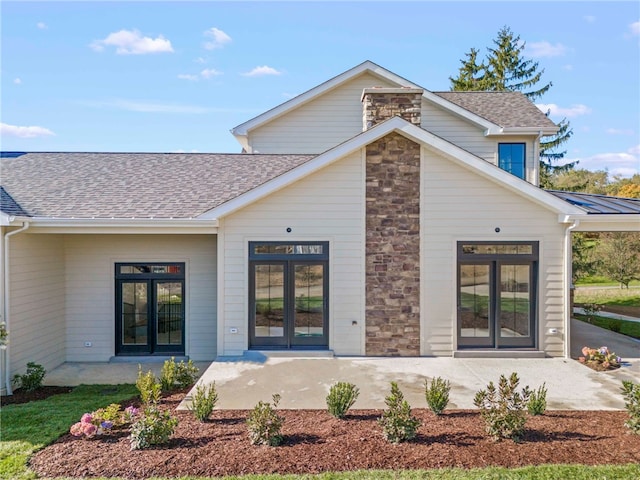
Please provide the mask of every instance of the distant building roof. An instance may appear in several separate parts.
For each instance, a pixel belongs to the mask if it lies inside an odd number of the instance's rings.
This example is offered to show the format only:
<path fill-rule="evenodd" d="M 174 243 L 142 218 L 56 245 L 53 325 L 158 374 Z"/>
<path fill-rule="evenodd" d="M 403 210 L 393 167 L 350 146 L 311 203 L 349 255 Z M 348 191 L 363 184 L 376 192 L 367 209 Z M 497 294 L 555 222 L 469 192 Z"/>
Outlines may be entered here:
<path fill-rule="evenodd" d="M 457 105 L 491 122 L 506 128 L 538 128 L 555 127 L 554 123 L 523 94 L 519 92 L 450 92 L 431 92 L 436 95 Z"/>
<path fill-rule="evenodd" d="M 613 197 L 604 195 L 572 192 L 548 190 L 548 192 L 564 200 L 573 205 L 577 206 L 586 210 L 588 214 L 640 214 L 640 199 L 630 198 Z"/>
<path fill-rule="evenodd" d="M 0 210 L 9 215 L 28 215 L 33 217 L 72 218 L 193 218 L 300 165 L 313 157 L 308 155 L 213 154 L 117 153 L 28 153 L 17 157 L 2 156 L 0 165 L 2 188 Z"/>

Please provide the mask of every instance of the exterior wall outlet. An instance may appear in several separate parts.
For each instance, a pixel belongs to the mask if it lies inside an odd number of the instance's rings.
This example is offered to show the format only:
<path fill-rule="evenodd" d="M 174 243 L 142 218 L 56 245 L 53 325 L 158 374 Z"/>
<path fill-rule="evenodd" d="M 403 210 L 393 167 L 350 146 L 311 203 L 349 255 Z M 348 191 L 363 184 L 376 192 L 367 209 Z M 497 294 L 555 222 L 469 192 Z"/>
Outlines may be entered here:
<path fill-rule="evenodd" d="M 229 330 L 231 334 L 237 334 L 238 332 L 238 328 L 234 327 L 231 327 Z"/>
<path fill-rule="evenodd" d="M 558 334 L 558 329 L 556 328 L 550 328 L 548 331 L 549 334 L 553 335 Z"/>
<path fill-rule="evenodd" d="M 84 346 L 87 347 L 92 347 L 92 342 L 88 341 L 86 341 L 85 343 L 84 341 Z"/>

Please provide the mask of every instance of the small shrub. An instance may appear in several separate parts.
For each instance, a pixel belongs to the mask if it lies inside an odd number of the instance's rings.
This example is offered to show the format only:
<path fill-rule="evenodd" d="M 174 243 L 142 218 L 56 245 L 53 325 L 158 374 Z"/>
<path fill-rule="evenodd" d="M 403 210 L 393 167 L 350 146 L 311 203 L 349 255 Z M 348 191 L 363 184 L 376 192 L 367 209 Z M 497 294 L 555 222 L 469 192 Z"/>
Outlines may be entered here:
<path fill-rule="evenodd" d="M 541 415 L 545 412 L 547 407 L 547 403 L 546 399 L 547 391 L 545 383 L 536 390 L 537 391 L 532 391 L 529 400 L 527 404 L 527 409 L 530 415 L 534 416 Z"/>
<path fill-rule="evenodd" d="M 144 405 L 156 404 L 159 402 L 161 395 L 161 384 L 159 383 L 151 370 L 149 370 L 146 374 L 142 372 L 141 366 L 139 366 L 138 375 L 136 382 L 136 386 L 139 391 L 141 400 Z"/>
<path fill-rule="evenodd" d="M 414 438 L 421 423 L 419 419 L 411 416 L 411 408 L 409 404 L 405 399 L 396 382 L 391 382 L 391 393 L 385 399 L 385 403 L 389 409 L 383 411 L 381 418 L 378 421 L 383 429 L 383 435 L 386 440 L 392 443 L 397 443 Z"/>
<path fill-rule="evenodd" d="M 215 407 L 218 400 L 218 395 L 215 386 L 215 382 L 208 385 L 201 384 L 196 386 L 195 391 L 191 400 L 191 405 L 189 409 L 198 421 L 205 422 Z"/>
<path fill-rule="evenodd" d="M 328 396 L 326 397 L 326 401 L 329 413 L 336 418 L 343 418 L 348 410 L 352 407 L 359 395 L 359 389 L 354 384 L 346 382 L 339 382 L 331 386 Z"/>
<path fill-rule="evenodd" d="M 585 346 L 582 349 L 583 356 L 578 357 L 578 361 L 597 371 L 602 371 L 616 369 L 620 367 L 622 359 L 614 353 L 609 351 L 607 347 L 603 346 L 597 349 Z"/>
<path fill-rule="evenodd" d="M 130 446 L 131 450 L 144 449 L 156 445 L 162 445 L 168 443 L 169 439 L 174 432 L 179 420 L 175 418 L 171 417 L 170 413 L 161 411 L 154 404 L 145 408 L 142 414 L 134 422 L 131 427 L 130 440 Z"/>
<path fill-rule="evenodd" d="M 247 418 L 247 424 L 249 432 L 249 437 L 251 444 L 258 445 L 278 446 L 282 441 L 281 429 L 284 421 L 284 419 L 277 414 L 275 410 L 281 398 L 279 394 L 274 394 L 272 398 L 273 406 L 268 402 L 259 401 Z"/>
<path fill-rule="evenodd" d="M 594 303 L 586 303 L 582 305 L 582 307 L 585 315 L 589 316 L 590 317 L 596 315 L 603 309 L 603 305 L 598 304 Z"/>
<path fill-rule="evenodd" d="M 175 389 L 180 389 L 188 387 L 194 384 L 198 377 L 198 369 L 190 359 L 186 364 L 182 359 L 179 363 L 175 361 L 175 357 L 171 357 L 171 359 L 164 362 L 160 376 L 160 380 L 162 391 L 171 391 Z"/>
<path fill-rule="evenodd" d="M 18 374 L 14 375 L 13 379 L 16 384 L 25 391 L 29 392 L 34 391 L 40 388 L 46 373 L 46 371 L 42 365 L 32 362 L 28 362 L 27 365 L 26 371 L 23 375 Z"/>
<path fill-rule="evenodd" d="M 132 406 L 128 407 L 123 411 L 119 404 L 114 403 L 104 408 L 99 409 L 93 412 L 83 414 L 79 422 L 72 425 L 70 429 L 70 433 L 75 436 L 88 438 L 105 433 L 115 427 L 118 427 L 130 423 L 138 414 L 138 409 Z"/>
<path fill-rule="evenodd" d="M 444 410 L 448 404 L 449 400 L 450 386 L 450 382 L 439 377 L 433 378 L 430 386 L 427 378 L 425 381 L 425 399 L 431 411 L 436 415 L 440 415 Z"/>
<path fill-rule="evenodd" d="M 622 381 L 622 391 L 625 401 L 625 407 L 629 415 L 629 419 L 625 422 L 625 426 L 630 429 L 634 433 L 640 435 L 640 384 L 635 384 L 630 381 Z"/>
<path fill-rule="evenodd" d="M 478 391 L 474 398 L 474 405 L 480 409 L 480 413 L 486 424 L 486 431 L 495 441 L 507 438 L 517 441 L 522 437 L 526 420 L 525 409 L 531 393 L 527 386 L 521 392 L 517 391 L 519 380 L 517 375 L 514 371 L 508 379 L 501 374 L 497 390 L 492 381 L 488 384 L 487 389 Z"/>

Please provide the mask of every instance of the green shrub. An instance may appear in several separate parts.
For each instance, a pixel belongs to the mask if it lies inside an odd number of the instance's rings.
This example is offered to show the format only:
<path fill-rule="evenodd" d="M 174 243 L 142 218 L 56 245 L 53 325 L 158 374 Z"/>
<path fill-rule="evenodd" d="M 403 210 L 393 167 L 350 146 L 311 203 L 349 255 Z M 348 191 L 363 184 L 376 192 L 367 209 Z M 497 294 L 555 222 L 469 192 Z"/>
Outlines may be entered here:
<path fill-rule="evenodd" d="M 630 381 L 622 381 L 622 390 L 625 401 L 625 407 L 629 415 L 629 419 L 625 422 L 625 426 L 630 429 L 634 433 L 640 435 L 640 384 L 635 384 Z"/>
<path fill-rule="evenodd" d="M 281 429 L 284 421 L 284 419 L 277 414 L 275 410 L 281 398 L 279 394 L 274 394 L 272 398 L 273 402 L 273 406 L 268 402 L 259 401 L 247 418 L 247 423 L 249 434 L 250 444 L 259 445 L 278 446 L 282 441 Z"/>
<path fill-rule="evenodd" d="M 616 333 L 620 333 L 622 326 L 622 321 L 618 319 L 610 319 L 608 322 L 608 329 Z"/>
<path fill-rule="evenodd" d="M 326 397 L 326 401 L 329 413 L 336 418 L 343 418 L 348 410 L 352 407 L 359 395 L 359 389 L 354 384 L 346 382 L 339 382 L 331 386 L 328 396 Z"/>
<path fill-rule="evenodd" d="M 414 438 L 421 423 L 419 419 L 411 416 L 411 408 L 409 404 L 405 399 L 396 382 L 391 382 L 391 393 L 385 399 L 385 403 L 389 409 L 383 411 L 381 418 L 378 421 L 383 429 L 383 435 L 386 440 L 393 443 L 397 443 Z"/>
<path fill-rule="evenodd" d="M 141 400 L 144 405 L 156 404 L 159 402 L 161 395 L 161 385 L 157 380 L 151 369 L 146 374 L 142 372 L 141 366 L 139 366 L 138 375 L 136 382 L 136 386 L 139 391 Z"/>
<path fill-rule="evenodd" d="M 175 418 L 171 417 L 170 413 L 161 411 L 154 404 L 145 408 L 142 414 L 131 424 L 130 445 L 131 450 L 142 449 L 148 448 L 155 445 L 162 445 L 168 443 L 169 439 L 174 432 L 179 420 Z"/>
<path fill-rule="evenodd" d="M 488 385 L 487 389 L 478 391 L 474 398 L 474 405 L 479 408 L 486 425 L 486 431 L 495 441 L 507 438 L 517 441 L 523 436 L 526 419 L 525 409 L 531 393 L 527 386 L 519 393 L 517 389 L 520 382 L 517 375 L 514 371 L 508 380 L 503 374 L 500 378 L 498 388 L 491 381 Z"/>
<path fill-rule="evenodd" d="M 161 390 L 167 392 L 176 389 L 180 389 L 188 387 L 194 384 L 198 377 L 198 369 L 191 360 L 186 363 L 182 360 L 176 364 L 175 357 L 171 357 L 171 359 L 164 362 L 160 376 Z"/>
<path fill-rule="evenodd" d="M 198 421 L 205 422 L 215 407 L 218 400 L 218 395 L 215 386 L 215 382 L 208 385 L 201 384 L 196 386 L 195 391 L 191 400 L 191 405 L 189 409 Z"/>
<path fill-rule="evenodd" d="M 28 392 L 34 391 L 40 388 L 46 373 L 46 371 L 42 365 L 32 362 L 28 362 L 26 371 L 23 375 L 18 374 L 14 375 L 13 380 L 19 387 Z"/>
<path fill-rule="evenodd" d="M 437 377 L 432 379 L 430 386 L 427 378 L 425 381 L 425 399 L 431 411 L 436 415 L 440 415 L 448 405 L 450 389 L 450 382 L 439 377 Z"/>
<path fill-rule="evenodd" d="M 532 391 L 529 399 L 527 405 L 527 409 L 530 415 L 535 416 L 544 414 L 546 410 L 547 406 L 546 396 L 547 394 L 546 384 L 544 382 L 536 391 Z"/>

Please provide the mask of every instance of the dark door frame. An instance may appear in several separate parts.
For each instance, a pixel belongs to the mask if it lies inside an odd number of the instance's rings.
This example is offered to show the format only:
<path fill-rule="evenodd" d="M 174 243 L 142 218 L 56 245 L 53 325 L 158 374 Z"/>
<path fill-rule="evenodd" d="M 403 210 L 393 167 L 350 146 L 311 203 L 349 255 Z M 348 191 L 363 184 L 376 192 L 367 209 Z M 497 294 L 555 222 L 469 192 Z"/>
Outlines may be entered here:
<path fill-rule="evenodd" d="M 323 349 L 328 348 L 329 309 L 329 257 L 328 252 L 329 242 L 249 242 L 249 349 Z M 255 334 L 256 328 L 255 267 L 259 265 L 281 265 L 283 269 L 283 318 L 283 335 L 276 337 L 260 337 Z M 295 268 L 300 265 L 321 265 L 323 270 L 322 287 L 323 294 L 322 307 L 322 336 L 295 336 L 296 299 L 295 294 Z M 280 247 L 295 246 L 321 246 L 322 253 L 277 253 L 273 252 L 257 253 L 257 247 L 268 246 Z"/>
<path fill-rule="evenodd" d="M 124 262 L 115 264 L 115 299 L 116 303 L 115 316 L 115 355 L 165 355 L 169 354 L 184 355 L 185 351 L 185 325 L 186 321 L 185 310 L 185 263 L 175 262 Z M 147 304 L 146 308 L 147 316 L 147 343 L 143 345 L 127 345 L 123 343 L 122 306 L 122 285 L 129 283 L 141 283 L 146 284 L 147 294 Z M 158 321 L 156 286 L 160 283 L 181 283 L 181 340 L 179 345 L 166 345 L 158 344 L 156 332 Z M 150 271 L 134 273 L 124 273 L 122 268 L 133 270 L 146 270 L 148 266 Z M 166 272 L 152 271 L 154 267 L 165 268 Z M 170 272 L 173 268 L 174 272 Z"/>

